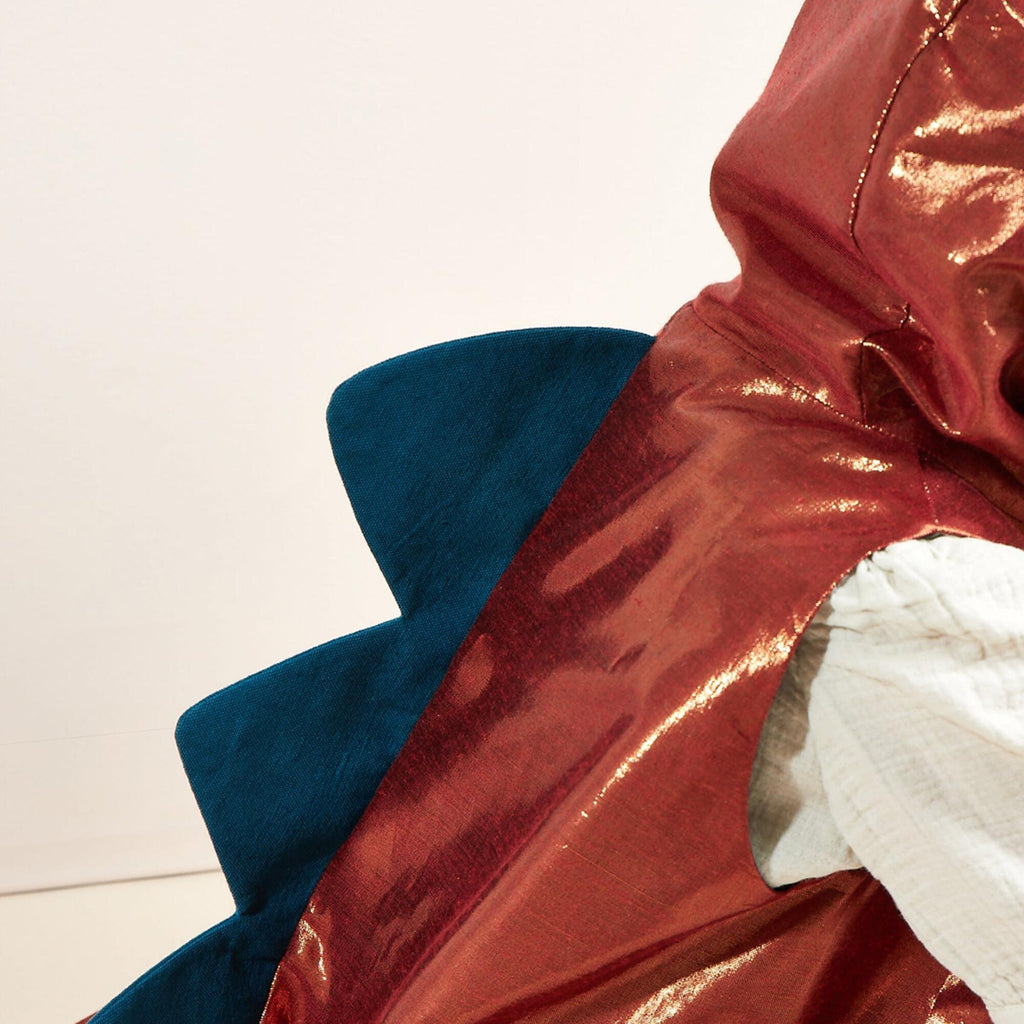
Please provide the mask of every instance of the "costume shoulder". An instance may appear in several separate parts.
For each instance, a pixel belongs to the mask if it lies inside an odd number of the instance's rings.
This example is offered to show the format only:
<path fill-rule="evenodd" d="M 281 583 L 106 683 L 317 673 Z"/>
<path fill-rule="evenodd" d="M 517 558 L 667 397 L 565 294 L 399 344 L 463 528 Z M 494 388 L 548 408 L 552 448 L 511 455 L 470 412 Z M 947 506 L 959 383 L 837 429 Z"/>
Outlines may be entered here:
<path fill-rule="evenodd" d="M 99 1012 L 93 1024 L 257 1022 L 277 963 L 324 866 L 354 825 L 446 671 L 448 664 L 500 575 L 538 519 L 652 340 L 650 335 L 611 329 L 566 327 L 487 334 L 428 348 L 375 365 L 340 386 L 329 403 L 328 422 L 333 452 L 360 526 L 403 612 L 399 619 L 326 643 L 224 689 L 184 713 L 177 728 L 178 748 L 238 909 L 234 915 L 171 955 Z"/>

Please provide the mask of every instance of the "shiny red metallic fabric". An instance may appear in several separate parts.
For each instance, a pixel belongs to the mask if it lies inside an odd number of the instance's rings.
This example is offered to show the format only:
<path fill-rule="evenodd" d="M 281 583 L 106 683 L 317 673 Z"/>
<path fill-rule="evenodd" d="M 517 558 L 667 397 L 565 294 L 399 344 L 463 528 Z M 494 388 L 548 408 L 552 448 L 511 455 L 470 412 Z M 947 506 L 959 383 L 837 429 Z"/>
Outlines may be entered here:
<path fill-rule="evenodd" d="M 509 1021 L 636 1024 L 682 1021 L 981 1023 L 990 1020 L 979 999 L 926 953 L 881 887 L 864 871 L 843 872 L 775 891 L 763 884 L 749 851 L 746 804 L 751 766 L 765 716 L 795 643 L 825 596 L 861 558 L 890 543 L 943 529 L 1024 547 L 1024 425 L 1015 407 L 1015 359 L 1024 345 L 1024 138 L 1024 9 L 1012 0 L 816 0 L 806 5 L 764 95 L 724 148 L 712 178 L 715 208 L 742 261 L 741 278 L 709 289 L 670 320 L 495 590 L 371 805 L 318 884 L 278 970 L 264 1014 L 264 1024 L 496 1024 Z"/>

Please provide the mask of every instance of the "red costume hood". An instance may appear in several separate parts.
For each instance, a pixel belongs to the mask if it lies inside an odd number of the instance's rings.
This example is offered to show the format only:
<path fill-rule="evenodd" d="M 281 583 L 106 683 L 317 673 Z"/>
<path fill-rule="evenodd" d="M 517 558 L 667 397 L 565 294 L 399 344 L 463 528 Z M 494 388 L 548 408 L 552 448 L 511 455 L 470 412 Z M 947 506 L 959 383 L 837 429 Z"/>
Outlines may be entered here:
<path fill-rule="evenodd" d="M 779 371 L 848 416 L 938 448 L 959 465 L 972 462 L 962 445 L 975 446 L 999 458 L 1017 481 L 1024 479 L 1024 60 L 1024 6 L 1017 0 L 891 0 L 870 3 L 822 2 L 805 4 L 763 96 L 736 129 L 715 163 L 711 194 L 719 220 L 741 261 L 742 273 L 734 282 L 709 288 L 697 302 L 698 312 L 757 352 Z M 966 470 L 974 478 L 983 472 L 979 464 Z"/>
<path fill-rule="evenodd" d="M 980 1001 L 921 946 L 878 883 L 863 871 L 843 872 L 774 892 L 760 879 L 748 844 L 746 804 L 750 771 L 762 724 L 799 635 L 834 585 L 868 553 L 893 542 L 942 529 L 1024 547 L 1024 373 L 1024 8 L 1018 0 L 809 0 L 762 97 L 729 140 L 713 170 L 713 203 L 743 267 L 735 282 L 710 287 L 669 321 L 490 597 L 433 699 L 358 825 L 325 872 L 278 970 L 263 1022 L 642 1024 L 680 1020 L 820 1024 L 989 1020 Z"/>

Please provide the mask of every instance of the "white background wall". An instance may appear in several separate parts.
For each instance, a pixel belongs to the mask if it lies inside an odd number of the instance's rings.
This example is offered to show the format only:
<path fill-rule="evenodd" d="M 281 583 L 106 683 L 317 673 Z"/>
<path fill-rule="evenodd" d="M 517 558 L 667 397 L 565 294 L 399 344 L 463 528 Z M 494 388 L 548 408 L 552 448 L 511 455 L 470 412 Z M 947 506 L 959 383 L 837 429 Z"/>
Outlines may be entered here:
<path fill-rule="evenodd" d="M 39 0 L 0 5 L 0 618 L 0 892 L 200 870 L 215 863 L 176 756 L 171 733 L 178 712 L 207 693 L 302 649 L 392 615 L 395 609 L 357 532 L 331 460 L 323 413 L 334 385 L 369 363 L 422 345 L 481 332 L 534 325 L 603 324 L 653 332 L 705 282 L 732 276 L 736 266 L 713 221 L 706 193 L 711 160 L 737 119 L 756 98 L 799 5 L 793 0 L 730 3 L 582 0 L 267 3 Z"/>

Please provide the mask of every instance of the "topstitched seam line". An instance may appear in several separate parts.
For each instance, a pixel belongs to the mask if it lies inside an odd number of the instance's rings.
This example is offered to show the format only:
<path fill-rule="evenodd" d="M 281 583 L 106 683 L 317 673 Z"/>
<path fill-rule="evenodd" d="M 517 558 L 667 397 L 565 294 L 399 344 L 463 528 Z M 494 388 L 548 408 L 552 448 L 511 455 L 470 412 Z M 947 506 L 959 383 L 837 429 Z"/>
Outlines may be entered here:
<path fill-rule="evenodd" d="M 872 332 L 861 339 L 858 348 L 857 387 L 861 423 L 867 426 L 867 407 L 864 384 L 864 365 L 869 342 L 878 337 L 901 330 L 908 324 L 911 318 L 910 303 L 905 303 L 903 309 L 903 315 L 899 323 L 895 327 L 887 328 Z"/>
<path fill-rule="evenodd" d="M 792 387 L 842 420 L 862 429 L 876 432 L 917 455 L 919 462 L 923 454 L 928 456 L 958 479 L 976 494 L 995 508 L 1008 519 L 1019 526 L 1024 526 L 1024 520 L 1011 512 L 982 492 L 972 481 L 965 477 L 936 452 L 916 442 L 909 441 L 877 425 L 859 421 L 837 409 L 773 366 L 735 338 L 730 338 L 717 329 L 699 314 L 691 301 L 686 305 L 699 322 L 724 341 L 739 350 L 777 377 L 787 382 Z"/>
<path fill-rule="evenodd" d="M 970 0 L 960 0 L 943 23 L 924 40 L 897 78 L 876 122 L 867 151 L 864 165 L 857 180 L 850 203 L 850 212 L 848 220 L 848 231 L 856 249 L 863 254 L 855 233 L 856 222 L 859 212 L 861 198 L 866 179 L 870 171 L 878 144 L 896 98 L 907 76 L 914 65 L 932 43 L 946 32 L 955 19 Z"/>
<path fill-rule="evenodd" d="M 921 480 L 928 505 L 932 524 L 937 527 L 938 525 L 938 516 L 931 488 L 928 482 L 922 453 L 919 451 L 918 465 L 921 473 Z"/>
<path fill-rule="evenodd" d="M 691 304 L 691 310 L 696 318 L 709 330 L 728 343 L 740 350 L 775 376 L 780 378 L 809 399 L 822 406 L 841 419 L 854 425 L 880 434 L 900 444 L 912 447 L 917 447 L 912 443 L 876 425 L 864 422 L 843 412 L 775 367 L 762 356 L 753 351 L 737 339 L 727 336 L 707 321 Z M 866 337 L 861 343 L 862 348 Z"/>

